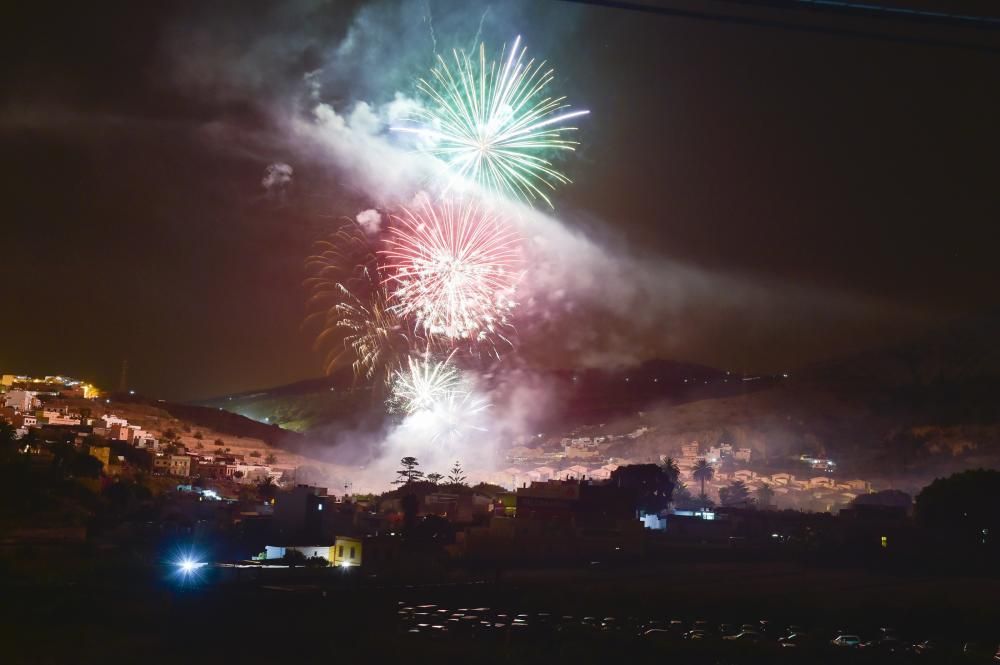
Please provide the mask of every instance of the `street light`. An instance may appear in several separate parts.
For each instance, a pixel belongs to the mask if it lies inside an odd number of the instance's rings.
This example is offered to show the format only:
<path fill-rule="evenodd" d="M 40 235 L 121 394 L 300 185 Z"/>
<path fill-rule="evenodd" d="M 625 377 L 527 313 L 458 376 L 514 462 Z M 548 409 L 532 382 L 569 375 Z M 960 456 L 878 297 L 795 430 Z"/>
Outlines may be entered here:
<path fill-rule="evenodd" d="M 186 580 L 195 576 L 201 568 L 207 565 L 205 562 L 199 561 L 189 556 L 185 556 L 175 562 L 175 564 L 181 577 Z"/>

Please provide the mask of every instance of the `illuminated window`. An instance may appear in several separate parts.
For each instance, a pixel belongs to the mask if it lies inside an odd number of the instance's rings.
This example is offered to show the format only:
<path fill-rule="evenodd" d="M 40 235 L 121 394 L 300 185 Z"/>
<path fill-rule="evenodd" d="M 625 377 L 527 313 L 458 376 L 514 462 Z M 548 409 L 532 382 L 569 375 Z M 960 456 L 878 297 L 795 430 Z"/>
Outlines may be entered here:
<path fill-rule="evenodd" d="M 880 543 L 881 541 L 881 547 L 883 548 L 887 548 L 888 544 L 888 540 L 887 536 L 881 536 Z"/>

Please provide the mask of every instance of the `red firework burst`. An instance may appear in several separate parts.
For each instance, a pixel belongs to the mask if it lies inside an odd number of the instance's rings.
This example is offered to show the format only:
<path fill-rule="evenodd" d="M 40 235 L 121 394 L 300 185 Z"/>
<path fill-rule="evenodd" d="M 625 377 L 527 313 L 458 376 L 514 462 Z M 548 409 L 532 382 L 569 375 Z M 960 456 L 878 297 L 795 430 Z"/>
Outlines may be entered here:
<path fill-rule="evenodd" d="M 418 329 L 430 336 L 456 341 L 464 340 L 496 346 L 498 340 L 508 345 L 517 284 L 521 276 L 521 237 L 500 214 L 473 201 L 433 201 L 422 195 L 414 208 L 402 208 L 401 214 L 393 216 L 381 255 L 384 260 L 381 270 L 394 309 L 401 316 L 413 319 Z"/>

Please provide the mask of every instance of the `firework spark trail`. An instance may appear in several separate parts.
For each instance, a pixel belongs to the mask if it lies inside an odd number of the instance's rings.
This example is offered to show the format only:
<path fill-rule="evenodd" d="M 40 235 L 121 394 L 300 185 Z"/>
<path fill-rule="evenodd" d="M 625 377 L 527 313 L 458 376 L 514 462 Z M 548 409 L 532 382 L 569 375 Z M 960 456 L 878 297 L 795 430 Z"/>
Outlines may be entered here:
<path fill-rule="evenodd" d="M 384 285 L 379 282 L 376 270 L 376 256 L 370 247 L 362 229 L 356 223 L 350 222 L 331 236 L 331 240 L 317 242 L 314 246 L 317 253 L 306 260 L 306 268 L 311 276 L 304 283 L 312 291 L 306 307 L 315 310 L 307 317 L 306 323 L 320 318 L 323 327 L 316 340 L 316 348 L 328 348 L 324 363 L 326 372 L 331 373 L 349 360 L 355 376 L 370 382 L 377 380 L 384 386 L 389 385 L 403 355 L 412 344 L 399 317 L 388 305 L 389 296 Z"/>
<path fill-rule="evenodd" d="M 432 43 L 432 50 L 435 55 L 437 55 L 437 41 L 433 21 L 432 9 L 430 5 L 430 0 L 427 0 L 425 4 L 425 22 L 428 23 L 430 36 Z"/>
<path fill-rule="evenodd" d="M 554 191 L 556 186 L 571 182 L 544 155 L 553 152 L 574 150 L 577 143 L 563 136 L 577 128 L 560 125 L 569 119 L 588 114 L 587 110 L 569 111 L 564 97 L 546 96 L 545 90 L 554 78 L 553 69 L 545 69 L 545 62 L 523 61 L 527 49 L 521 48 L 518 36 L 501 67 L 494 61 L 487 62 L 484 43 L 479 46 L 478 71 L 468 54 L 454 50 L 454 73 L 442 56 L 438 55 L 438 65 L 431 70 L 432 79 L 419 79 L 417 88 L 430 98 L 431 104 L 413 115 L 414 126 L 396 126 L 393 130 L 418 134 L 428 139 L 427 152 L 441 159 L 453 175 L 444 188 L 446 192 L 459 181 L 468 180 L 493 193 L 530 202 L 540 198 L 553 207 L 545 189 Z"/>
<path fill-rule="evenodd" d="M 426 354 L 422 357 L 408 356 L 407 367 L 395 371 L 394 376 L 392 394 L 389 400 L 390 409 L 412 414 L 424 411 L 432 411 L 444 400 L 457 393 L 463 392 L 459 373 L 451 363 L 451 355 L 443 361 L 434 361 Z"/>
<path fill-rule="evenodd" d="M 478 26 L 477 31 L 472 41 L 472 45 L 480 43 L 480 40 L 484 23 L 490 11 L 490 7 L 491 6 L 487 5 L 484 10 L 480 18 Z"/>
<path fill-rule="evenodd" d="M 521 237 L 495 213 L 469 201 L 458 203 L 450 201 L 432 203 L 427 196 L 421 196 L 415 209 L 403 208 L 402 215 L 395 215 L 381 252 L 383 281 L 391 293 L 392 309 L 401 317 L 414 319 L 417 329 L 424 332 L 431 338 L 443 336 L 452 342 L 465 339 L 474 345 L 485 344 L 494 354 L 498 343 L 509 345 L 516 286 L 521 276 Z"/>
<path fill-rule="evenodd" d="M 393 383 L 393 390 L 388 402 L 390 410 L 405 413 L 407 417 L 406 426 L 431 442 L 457 443 L 470 433 L 488 431 L 480 422 L 479 416 L 490 407 L 488 400 L 473 392 L 471 385 L 452 363 L 453 351 L 445 360 L 435 360 L 428 354 L 407 357 L 407 367 L 396 371 Z"/>
<path fill-rule="evenodd" d="M 478 416 L 483 413 L 490 407 L 490 403 L 484 398 L 467 391 L 451 393 L 437 403 L 432 410 L 433 419 L 431 423 L 432 431 L 431 441 L 437 441 L 444 440 L 452 443 L 460 441 L 466 435 L 473 432 L 486 432 L 487 428 L 478 423 Z"/>

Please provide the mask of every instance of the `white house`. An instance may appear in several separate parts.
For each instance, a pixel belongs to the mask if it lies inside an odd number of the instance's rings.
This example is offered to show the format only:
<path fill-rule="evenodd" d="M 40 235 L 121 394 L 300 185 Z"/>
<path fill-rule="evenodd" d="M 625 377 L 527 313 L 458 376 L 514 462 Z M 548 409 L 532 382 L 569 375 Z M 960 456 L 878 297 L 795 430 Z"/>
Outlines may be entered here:
<path fill-rule="evenodd" d="M 316 546 L 312 545 L 308 546 L 275 546 L 267 545 L 265 551 L 267 560 L 282 559 L 289 551 L 296 551 L 302 553 L 306 559 L 317 557 L 322 558 L 327 560 L 331 560 L 331 546 Z"/>
<path fill-rule="evenodd" d="M 76 415 L 70 415 L 61 411 L 55 410 L 43 410 L 39 418 L 39 422 L 50 425 L 79 425 L 81 422 L 81 417 Z"/>
<path fill-rule="evenodd" d="M 681 446 L 681 457 L 694 458 L 698 456 L 700 451 L 700 445 L 698 441 L 695 441 L 688 443 Z"/>
<path fill-rule="evenodd" d="M 238 483 L 249 484 L 262 481 L 270 475 L 271 468 L 268 466 L 237 463 L 236 465 L 227 465 L 227 475 L 235 475 L 238 471 L 243 476 L 238 479 Z M 233 467 L 231 474 L 229 470 L 230 466 Z"/>
<path fill-rule="evenodd" d="M 5 407 L 12 407 L 20 412 L 25 412 L 30 411 L 38 405 L 37 393 L 35 391 L 13 390 L 4 394 L 3 398 Z"/>
<path fill-rule="evenodd" d="M 782 472 L 772 474 L 771 478 L 771 482 L 775 485 L 788 485 L 794 482 L 794 475 Z"/>
<path fill-rule="evenodd" d="M 105 428 L 109 429 L 116 425 L 124 427 L 128 426 L 128 421 L 124 419 L 111 414 L 105 414 L 100 418 L 104 423 Z"/>

